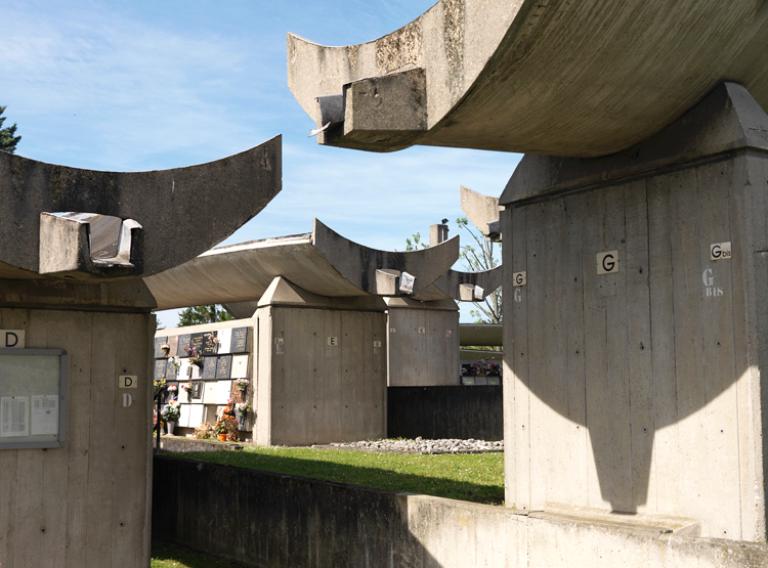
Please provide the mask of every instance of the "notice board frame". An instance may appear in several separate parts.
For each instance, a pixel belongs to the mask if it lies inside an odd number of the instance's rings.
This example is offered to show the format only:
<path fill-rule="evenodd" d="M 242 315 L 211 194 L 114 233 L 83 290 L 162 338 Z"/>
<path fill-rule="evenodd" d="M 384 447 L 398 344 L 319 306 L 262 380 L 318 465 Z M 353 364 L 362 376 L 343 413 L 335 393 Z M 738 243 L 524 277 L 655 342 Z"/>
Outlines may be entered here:
<path fill-rule="evenodd" d="M 58 432 L 55 440 L 27 441 L 16 441 L 6 442 L 0 437 L 0 451 L 8 449 L 48 449 L 63 448 L 66 440 L 66 427 L 68 419 L 68 383 L 69 355 L 64 349 L 52 348 L 0 348 L 0 359 L 4 356 L 57 356 L 59 360 L 59 385 Z"/>

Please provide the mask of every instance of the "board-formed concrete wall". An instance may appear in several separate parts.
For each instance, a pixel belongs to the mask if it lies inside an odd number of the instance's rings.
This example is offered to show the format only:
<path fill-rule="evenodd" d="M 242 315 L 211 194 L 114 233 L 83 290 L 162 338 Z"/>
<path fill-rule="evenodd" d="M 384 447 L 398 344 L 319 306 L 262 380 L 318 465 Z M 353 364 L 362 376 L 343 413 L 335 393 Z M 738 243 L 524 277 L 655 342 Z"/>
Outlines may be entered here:
<path fill-rule="evenodd" d="M 459 316 L 457 304 L 450 299 L 437 302 L 418 302 L 401 298 L 392 298 L 387 301 L 388 309 L 388 386 L 417 386 L 458 385 L 460 374 L 459 347 Z"/>
<path fill-rule="evenodd" d="M 255 319 L 258 354 L 256 364 L 256 423 L 254 438 L 256 443 L 266 445 L 298 445 L 382 438 L 386 432 L 386 316 L 383 311 L 342 309 L 277 304 L 268 302 L 257 309 Z"/>
<path fill-rule="evenodd" d="M 513 301 L 505 302 L 505 422 L 507 503 L 520 510 L 537 511 L 560 505 L 618 512 L 687 517 L 700 523 L 702 536 L 754 541 L 765 541 L 765 393 L 759 386 L 768 351 L 768 224 L 768 142 L 764 134 L 768 118 L 741 87 L 722 87 L 677 123 L 640 147 L 598 162 L 526 157 L 509 183 L 504 216 L 506 282 L 511 290 L 516 273 L 526 272 L 527 283 Z"/>
<path fill-rule="evenodd" d="M 133 567 L 147 564 L 149 556 L 151 446 L 150 442 L 151 406 L 150 372 L 151 340 L 155 325 L 154 317 L 146 313 L 107 313 L 103 312 L 0 308 L 0 328 L 26 330 L 26 348 L 58 348 L 66 351 L 69 358 L 68 395 L 61 410 L 67 417 L 64 447 L 52 449 L 5 449 L 0 452 L 0 564 L 3 568 L 86 567 Z M 135 389 L 118 389 L 118 375 L 135 375 L 140 379 Z M 132 404 L 125 408 L 122 399 L 123 393 L 132 394 Z"/>
<path fill-rule="evenodd" d="M 502 389 L 501 385 L 491 386 L 481 386 L 446 385 L 425 387 L 387 387 L 387 436 L 391 438 L 413 438 L 442 439 L 446 438 L 492 440 L 503 440 L 502 409 Z"/>
<path fill-rule="evenodd" d="M 355 486 L 160 456 L 155 458 L 153 536 L 259 568 L 380 568 L 384 566 L 419 568 L 685 568 L 756 568 L 768 565 L 768 546 L 686 536 L 685 527 L 651 524 L 635 529 L 603 517 L 588 522 L 566 515 L 520 515 L 507 508 L 428 496 L 391 493 Z"/>

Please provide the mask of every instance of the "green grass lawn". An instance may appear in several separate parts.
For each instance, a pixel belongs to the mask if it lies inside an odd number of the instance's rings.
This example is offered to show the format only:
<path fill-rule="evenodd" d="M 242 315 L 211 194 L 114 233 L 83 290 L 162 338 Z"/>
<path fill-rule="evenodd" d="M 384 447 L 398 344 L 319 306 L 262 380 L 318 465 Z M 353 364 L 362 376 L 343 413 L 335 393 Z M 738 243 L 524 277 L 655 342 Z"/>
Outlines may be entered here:
<path fill-rule="evenodd" d="M 175 454 L 181 458 L 186 458 L 260 470 L 352 484 L 389 491 L 419 493 L 490 504 L 501 504 L 504 498 L 503 475 L 503 454 L 499 452 L 478 454 L 446 454 L 432 455 L 364 452 L 347 450 L 304 448 L 262 448 L 247 445 L 242 451 L 224 451 Z"/>
<path fill-rule="evenodd" d="M 166 543 L 153 542 L 151 568 L 238 568 L 242 565 L 240 565 L 228 560 L 224 560 L 208 556 L 186 548 Z"/>

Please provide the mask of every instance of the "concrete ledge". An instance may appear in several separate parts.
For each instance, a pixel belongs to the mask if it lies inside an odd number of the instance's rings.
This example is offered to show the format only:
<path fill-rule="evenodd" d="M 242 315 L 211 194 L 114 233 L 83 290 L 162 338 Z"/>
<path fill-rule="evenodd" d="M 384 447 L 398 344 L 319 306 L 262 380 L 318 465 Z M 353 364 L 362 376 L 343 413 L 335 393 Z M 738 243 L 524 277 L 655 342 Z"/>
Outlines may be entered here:
<path fill-rule="evenodd" d="M 360 487 L 160 456 L 155 456 L 153 535 L 256 567 L 301 566 L 367 567 L 404 566 L 415 568 L 463 568 L 504 566 L 510 568 L 649 568 L 756 568 L 768 565 L 768 546 L 686 536 L 689 527 L 681 520 L 659 519 L 655 523 L 646 518 L 634 525 L 628 516 L 617 522 L 591 518 L 579 513 L 537 513 L 526 517 L 506 508 L 420 495 L 389 493 Z"/>

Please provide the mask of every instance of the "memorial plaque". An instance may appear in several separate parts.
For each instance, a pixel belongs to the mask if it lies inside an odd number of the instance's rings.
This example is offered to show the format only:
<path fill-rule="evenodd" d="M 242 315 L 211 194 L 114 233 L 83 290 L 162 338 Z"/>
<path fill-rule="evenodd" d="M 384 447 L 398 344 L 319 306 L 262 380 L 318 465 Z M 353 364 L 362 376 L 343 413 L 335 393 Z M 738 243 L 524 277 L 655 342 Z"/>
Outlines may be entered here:
<path fill-rule="evenodd" d="M 192 387 L 190 394 L 190 398 L 198 400 L 202 398 L 203 389 L 202 387 L 203 383 L 200 381 L 195 381 L 191 383 Z"/>
<path fill-rule="evenodd" d="M 198 354 L 203 354 L 203 346 L 205 339 L 206 333 L 196 333 L 190 335 L 189 344 L 191 347 L 195 349 Z"/>
<path fill-rule="evenodd" d="M 190 357 L 186 349 L 190 343 L 191 339 L 191 335 L 188 334 L 184 335 L 178 336 L 177 342 L 178 341 L 177 345 L 176 356 L 181 357 Z"/>
<path fill-rule="evenodd" d="M 204 408 L 202 404 L 185 404 L 181 406 L 181 411 L 179 425 L 183 427 L 195 428 L 202 424 Z"/>
<path fill-rule="evenodd" d="M 168 344 L 170 348 L 169 351 L 169 355 L 179 357 L 177 352 L 178 350 L 179 336 L 171 336 L 168 340 Z"/>
<path fill-rule="evenodd" d="M 211 382 L 206 382 L 204 388 L 203 402 L 207 405 L 211 404 L 222 405 L 226 404 L 230 397 L 231 381 L 213 381 Z"/>
<path fill-rule="evenodd" d="M 232 365 L 232 355 L 219 356 L 216 369 L 216 379 L 228 379 L 231 377 Z"/>
<path fill-rule="evenodd" d="M 167 380 L 174 381 L 178 379 L 182 379 L 185 377 L 178 377 L 177 368 L 175 364 L 174 365 L 175 360 L 168 359 L 165 372 L 165 377 Z"/>
<path fill-rule="evenodd" d="M 153 378 L 158 379 L 165 378 L 166 369 L 167 363 L 167 359 L 156 359 L 154 365 L 154 374 Z"/>
<path fill-rule="evenodd" d="M 204 333 L 200 349 L 200 353 L 204 355 L 216 355 L 218 351 L 217 331 Z"/>
<path fill-rule="evenodd" d="M 204 363 L 202 373 L 202 378 L 207 380 L 208 379 L 215 379 L 216 377 L 217 357 L 213 356 L 209 356 L 204 358 Z"/>
<path fill-rule="evenodd" d="M 168 342 L 168 337 L 155 337 L 154 342 L 154 358 L 161 358 L 166 356 L 165 352 L 160 347 Z"/>
<path fill-rule="evenodd" d="M 232 329 L 231 345 L 230 350 L 233 353 L 248 353 L 248 328 L 246 327 Z"/>
<path fill-rule="evenodd" d="M 179 359 L 180 365 L 177 373 L 177 377 L 182 381 L 187 380 L 192 378 L 192 366 L 189 361 L 190 360 L 185 358 L 183 359 Z"/>
<path fill-rule="evenodd" d="M 232 365 L 231 378 L 235 379 L 240 378 L 249 378 L 248 367 L 249 355 L 234 355 L 232 358 Z"/>
<path fill-rule="evenodd" d="M 217 337 L 218 341 L 218 354 L 224 354 L 231 353 L 232 327 L 227 329 L 219 330 Z"/>

